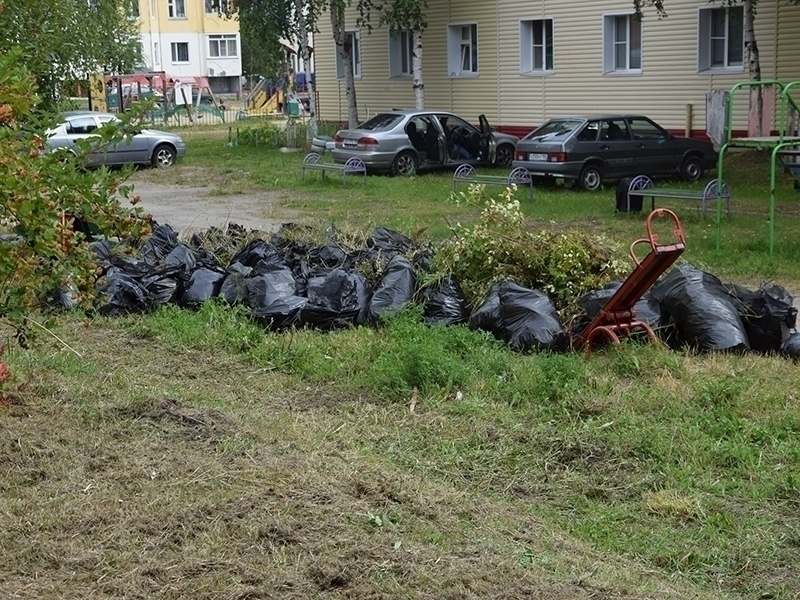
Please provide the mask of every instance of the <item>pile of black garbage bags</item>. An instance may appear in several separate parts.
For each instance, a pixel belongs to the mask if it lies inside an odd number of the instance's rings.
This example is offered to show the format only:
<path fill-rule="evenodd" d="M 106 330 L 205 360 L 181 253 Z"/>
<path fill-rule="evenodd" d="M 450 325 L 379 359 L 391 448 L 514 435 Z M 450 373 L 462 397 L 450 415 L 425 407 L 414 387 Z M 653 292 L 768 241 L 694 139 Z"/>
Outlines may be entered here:
<path fill-rule="evenodd" d="M 239 249 L 226 265 L 221 265 L 196 234 L 188 243 L 182 243 L 169 225 L 157 225 L 135 257 L 114 253 L 106 241 L 92 244 L 102 270 L 98 285 L 98 311 L 110 315 L 149 311 L 169 302 L 192 308 L 218 296 L 231 305 L 245 305 L 249 315 L 268 329 L 277 330 L 294 327 L 310 327 L 327 330 L 354 325 L 368 325 L 412 302 L 422 304 L 425 321 L 431 325 L 466 324 L 491 333 L 518 351 L 563 351 L 570 348 L 569 335 L 548 295 L 506 280 L 493 284 L 482 304 L 470 312 L 459 282 L 452 275 L 422 287 L 422 275 L 428 272 L 433 251 L 398 232 L 383 228 L 373 230 L 362 248 L 345 253 L 333 240 L 326 246 L 300 242 L 280 231 L 267 239 L 254 239 Z M 721 283 L 719 279 L 687 263 L 666 274 L 635 306 L 636 317 L 650 325 L 671 347 L 691 347 L 699 351 L 754 351 L 800 357 L 800 334 L 794 331 L 797 312 L 787 291 L 778 285 L 769 284 L 756 291 Z M 583 322 L 588 324 L 620 285 L 621 281 L 586 295 L 579 301 L 585 312 Z M 372 284 L 363 274 L 365 265 L 382 276 Z"/>

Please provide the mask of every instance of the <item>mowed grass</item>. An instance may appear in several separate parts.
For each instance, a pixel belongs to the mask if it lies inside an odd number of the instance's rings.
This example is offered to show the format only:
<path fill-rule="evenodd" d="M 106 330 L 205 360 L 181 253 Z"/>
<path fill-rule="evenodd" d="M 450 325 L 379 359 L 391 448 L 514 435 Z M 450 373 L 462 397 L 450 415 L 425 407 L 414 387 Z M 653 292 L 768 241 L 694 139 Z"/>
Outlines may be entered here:
<path fill-rule="evenodd" d="M 271 333 L 247 319 L 243 312 L 212 302 L 195 311 L 167 307 L 151 314 L 109 319 L 65 315 L 25 351 L 3 330 L 7 363 L 15 378 L 2 388 L 4 405 L 0 410 L 0 589 L 11 598 L 325 598 L 795 599 L 800 588 L 800 399 L 796 390 L 798 364 L 777 356 L 691 354 L 634 342 L 592 354 L 515 354 L 489 336 L 463 327 L 428 327 L 410 310 L 376 328 Z M 224 139 L 193 138 L 186 161 L 169 171 L 146 170 L 134 177 L 176 182 L 202 181 L 219 192 L 273 190 L 311 222 L 390 226 L 436 240 L 448 235 L 448 223 L 475 218 L 474 210 L 450 201 L 450 172 L 411 178 L 371 177 L 366 184 L 299 177 L 302 155 L 224 145 Z M 723 253 L 715 252 L 714 219 L 699 216 L 693 205 L 677 204 L 687 235 L 687 258 L 726 279 L 755 283 L 771 278 L 797 291 L 800 278 L 789 229 L 769 261 L 764 218 L 739 213 L 723 222 Z M 613 190 L 588 194 L 559 189 L 537 191 L 533 203 L 519 196 L 534 227 L 586 227 L 624 246 L 643 235 L 643 218 L 614 214 Z M 734 187 L 735 206 L 759 203 L 761 172 L 752 156 L 730 175 L 747 178 Z M 782 190 L 781 209 L 790 213 L 796 198 Z M 793 223 L 787 214 L 778 231 Z"/>

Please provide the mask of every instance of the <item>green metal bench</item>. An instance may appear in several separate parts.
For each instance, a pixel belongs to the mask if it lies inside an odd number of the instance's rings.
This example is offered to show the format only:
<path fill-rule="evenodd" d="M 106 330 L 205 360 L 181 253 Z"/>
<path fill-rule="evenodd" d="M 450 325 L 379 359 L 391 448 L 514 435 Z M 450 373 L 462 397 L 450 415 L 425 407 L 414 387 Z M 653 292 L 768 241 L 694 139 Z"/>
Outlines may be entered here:
<path fill-rule="evenodd" d="M 453 177 L 453 191 L 456 191 L 458 183 L 470 183 L 486 185 L 501 185 L 505 187 L 509 187 L 513 184 L 520 186 L 527 186 L 529 190 L 529 197 L 533 199 L 533 178 L 528 170 L 522 167 L 514 168 L 507 177 L 478 174 L 473 166 L 469 164 L 461 164 L 455 171 Z"/>
<path fill-rule="evenodd" d="M 664 188 L 656 188 L 651 178 L 645 175 L 640 175 L 633 178 L 628 186 L 627 208 L 630 213 L 631 201 L 631 196 L 651 197 L 651 210 L 655 209 L 656 198 L 669 199 L 678 199 L 699 201 L 702 215 L 706 217 L 709 201 L 725 200 L 727 214 L 730 215 L 731 209 L 731 192 L 728 185 L 723 181 L 716 179 L 711 180 L 702 190 L 696 189 Z"/>
<path fill-rule="evenodd" d="M 302 178 L 304 179 L 307 170 L 317 171 L 321 171 L 321 177 L 324 178 L 326 172 L 331 172 L 343 175 L 341 176 L 344 187 L 347 175 L 361 175 L 366 183 L 367 170 L 363 160 L 357 157 L 350 157 L 344 164 L 324 162 L 321 155 L 315 152 L 311 152 L 304 157 L 302 165 Z"/>

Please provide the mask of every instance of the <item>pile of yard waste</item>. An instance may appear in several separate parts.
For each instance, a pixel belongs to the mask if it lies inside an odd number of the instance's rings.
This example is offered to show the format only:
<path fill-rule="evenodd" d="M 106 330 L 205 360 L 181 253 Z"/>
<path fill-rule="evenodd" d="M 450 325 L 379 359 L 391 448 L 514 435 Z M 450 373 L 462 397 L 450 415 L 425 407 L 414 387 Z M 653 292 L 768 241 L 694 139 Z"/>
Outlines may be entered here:
<path fill-rule="evenodd" d="M 373 230 L 356 250 L 344 251 L 332 229 L 325 244 L 301 241 L 303 227 L 286 225 L 266 240 L 231 224 L 226 230 L 210 229 L 183 242 L 169 225 L 156 225 L 151 236 L 134 251 L 121 252 L 107 241 L 92 243 L 102 272 L 98 282 L 98 311 L 106 316 L 149 311 L 168 303 L 193 308 L 216 297 L 231 305 L 244 305 L 251 317 L 270 330 L 304 327 L 326 330 L 355 325 L 369 325 L 411 303 L 422 305 L 425 322 L 431 325 L 469 324 L 507 342 L 515 351 L 564 351 L 571 347 L 568 330 L 548 294 L 523 286 L 523 282 L 501 281 L 492 284 L 484 300 L 471 311 L 456 277 L 446 275 L 436 278 L 429 273 L 434 249 L 384 227 Z M 637 318 L 651 326 L 671 347 L 689 347 L 701 351 L 752 351 L 800 357 L 800 334 L 794 330 L 797 312 L 790 293 L 773 283 L 754 291 L 734 284 L 723 284 L 717 277 L 686 263 L 665 274 L 634 306 Z M 580 298 L 584 323 L 596 315 L 622 282 L 613 282 Z"/>

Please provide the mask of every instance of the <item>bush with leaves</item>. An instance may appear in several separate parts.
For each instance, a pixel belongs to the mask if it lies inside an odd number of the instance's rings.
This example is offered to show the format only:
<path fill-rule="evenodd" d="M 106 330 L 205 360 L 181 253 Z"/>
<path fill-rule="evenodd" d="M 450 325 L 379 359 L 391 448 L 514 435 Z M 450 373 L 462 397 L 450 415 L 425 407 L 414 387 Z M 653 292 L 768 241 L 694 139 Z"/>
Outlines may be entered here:
<path fill-rule="evenodd" d="M 68 291 L 77 305 L 89 307 L 93 299 L 97 265 L 85 235 L 76 224 L 76 218 L 92 224 L 105 235 L 122 238 L 148 234 L 150 224 L 141 217 L 141 209 L 122 207 L 120 200 L 129 196 L 132 187 L 122 185 L 132 170 L 87 169 L 84 165 L 86 153 L 123 140 L 132 131 L 131 124 L 146 108 L 131 114 L 121 115 L 120 121 L 98 130 L 96 139 L 79 143 L 77 156 L 67 152 L 44 153 L 45 130 L 55 123 L 55 114 L 37 114 L 38 99 L 33 78 L 26 70 L 19 50 L 0 56 L 0 179 L 3 183 L 0 189 L 0 245 L 0 318 L 23 331 L 26 316 L 39 311 L 50 293 L 56 290 Z"/>
<path fill-rule="evenodd" d="M 472 225 L 456 224 L 452 229 L 452 237 L 439 245 L 435 252 L 432 265 L 433 274 L 437 277 L 450 273 L 457 277 L 471 306 L 481 303 L 492 282 L 507 280 L 548 294 L 563 315 L 576 309 L 577 300 L 585 293 L 603 286 L 608 281 L 626 276 L 631 266 L 619 257 L 621 253 L 606 240 L 577 229 L 561 229 L 553 227 L 536 230 L 529 228 L 515 195 L 516 186 L 508 187 L 497 197 L 486 196 L 484 185 L 471 185 L 467 191 L 452 195 L 457 203 L 480 207 L 480 215 Z"/>

